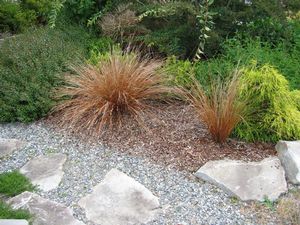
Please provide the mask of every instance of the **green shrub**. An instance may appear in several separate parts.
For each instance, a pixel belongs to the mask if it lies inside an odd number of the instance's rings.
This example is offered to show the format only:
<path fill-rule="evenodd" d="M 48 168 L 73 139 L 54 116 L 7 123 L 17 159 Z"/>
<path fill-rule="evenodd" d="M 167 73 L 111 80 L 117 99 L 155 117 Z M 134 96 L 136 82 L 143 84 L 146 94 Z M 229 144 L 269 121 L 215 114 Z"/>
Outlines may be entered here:
<path fill-rule="evenodd" d="M 91 42 L 88 48 L 89 54 L 88 59 L 89 57 L 89 62 L 94 65 L 96 65 L 99 61 L 99 55 L 109 51 L 111 50 L 114 43 L 110 38 L 106 37 L 102 37 L 97 39 L 91 41 Z"/>
<path fill-rule="evenodd" d="M 295 90 L 291 92 L 292 99 L 294 100 L 296 105 L 299 111 L 300 109 L 300 90 Z"/>
<path fill-rule="evenodd" d="M 192 81 L 191 77 L 195 74 L 194 67 L 193 63 L 187 60 L 186 61 L 182 60 L 177 60 L 176 57 L 169 57 L 166 61 L 164 66 L 163 69 L 169 77 L 171 79 L 167 79 L 169 80 L 171 85 L 179 86 L 187 88 L 191 87 Z"/>
<path fill-rule="evenodd" d="M 239 91 L 242 101 L 249 102 L 247 111 L 251 112 L 237 128 L 236 133 L 237 136 L 248 141 L 268 141 L 275 142 L 280 139 L 289 140 L 296 140 L 300 138 L 300 112 L 297 108 L 295 101 L 291 101 L 291 91 L 290 93 L 287 80 L 274 68 L 268 65 L 265 65 L 259 68 L 257 67 L 243 69 L 243 74 L 241 78 Z"/>
<path fill-rule="evenodd" d="M 34 186 L 30 183 L 29 179 L 17 171 L 12 171 L 14 172 L 8 172 L 0 174 L 0 194 L 4 194 L 5 196 L 12 197 L 17 195 L 25 191 L 30 191 L 34 190 Z"/>
<path fill-rule="evenodd" d="M 19 209 L 17 210 L 12 209 L 10 206 L 1 201 L 0 202 L 0 219 L 26 219 L 24 220 L 30 221 L 32 217 L 28 211 L 26 210 Z"/>
<path fill-rule="evenodd" d="M 29 10 L 33 10 L 36 14 L 38 18 L 39 22 L 46 23 L 49 15 L 49 14 L 52 9 L 52 7 L 53 1 L 47 0 L 21 0 L 21 5 L 24 9 Z"/>
<path fill-rule="evenodd" d="M 33 30 L 19 36 L 5 40 L 0 49 L 0 122 L 9 122 L 16 121 L 27 122 L 35 120 L 46 115 L 54 103 L 51 97 L 51 89 L 59 85 L 60 81 L 60 74 L 67 69 L 68 63 L 86 54 L 86 50 L 89 36 L 86 32 L 78 27 L 66 26 L 61 26 L 60 28 L 54 29 L 45 28 Z"/>
<path fill-rule="evenodd" d="M 273 48 L 267 43 L 263 43 L 258 40 L 250 40 L 242 42 L 236 39 L 229 39 L 223 46 L 225 51 L 223 57 L 222 55 L 223 60 L 227 61 L 235 65 L 247 66 L 250 65 L 253 60 L 257 61 L 258 65 L 270 64 L 282 74 L 289 82 L 291 89 L 300 89 L 300 66 L 299 62 L 300 50 L 300 45 L 296 45 L 289 51 L 288 47 L 282 44 L 277 47 Z"/>
<path fill-rule="evenodd" d="M 289 0 L 280 1 L 276 0 L 253 0 L 249 1 L 233 0 L 229 1 L 219 0 L 214 0 L 211 10 L 218 13 L 214 16 L 215 27 L 214 31 L 217 38 L 208 41 L 217 41 L 221 43 L 227 38 L 234 38 L 237 33 L 245 37 L 255 38 L 259 36 L 263 42 L 268 42 L 274 46 L 281 43 L 284 40 L 290 41 L 292 37 L 292 31 L 288 23 L 286 16 L 286 11 L 291 10 L 296 11 L 300 9 L 300 4 Z"/>
<path fill-rule="evenodd" d="M 21 5 L 17 3 L 3 0 L 0 0 L 0 32 L 16 32 L 23 31 L 34 24 L 35 24 L 36 19 L 36 15 L 35 11 L 27 9 L 26 10 L 22 9 Z"/>

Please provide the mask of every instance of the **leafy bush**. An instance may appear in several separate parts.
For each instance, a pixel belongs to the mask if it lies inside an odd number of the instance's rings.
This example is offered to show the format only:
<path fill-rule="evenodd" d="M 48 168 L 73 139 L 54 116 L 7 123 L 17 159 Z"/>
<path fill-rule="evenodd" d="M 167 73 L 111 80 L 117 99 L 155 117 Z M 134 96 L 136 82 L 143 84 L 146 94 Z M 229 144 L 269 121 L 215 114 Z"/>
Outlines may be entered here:
<path fill-rule="evenodd" d="M 27 9 L 25 10 L 22 8 L 20 4 L 13 2 L 2 0 L 0 0 L 0 32 L 14 32 L 23 31 L 27 28 L 35 24 L 36 19 L 36 15 L 35 11 Z"/>
<path fill-rule="evenodd" d="M 300 45 L 296 45 L 290 50 L 284 45 L 280 45 L 276 48 L 272 48 L 268 43 L 263 43 L 258 40 L 247 40 L 244 44 L 240 41 L 236 39 L 230 39 L 223 46 L 225 50 L 224 53 L 223 60 L 230 62 L 234 65 L 239 64 L 242 66 L 246 66 L 250 65 L 253 60 L 257 61 L 258 65 L 270 64 L 276 68 L 289 82 L 292 89 L 300 89 L 300 66 L 299 61 L 300 49 Z"/>
<path fill-rule="evenodd" d="M 247 1 L 233 0 L 229 2 L 221 0 L 214 0 L 211 10 L 217 12 L 214 17 L 215 29 L 213 30 L 215 38 L 208 41 L 213 41 L 221 43 L 227 38 L 232 38 L 239 34 L 245 37 L 255 38 L 259 36 L 263 42 L 269 42 L 273 47 L 284 40 L 290 41 L 292 37 L 292 30 L 288 23 L 286 16 L 286 11 L 292 10 L 297 12 L 300 8 L 300 4 L 289 0 L 280 1 L 276 0 L 257 0 Z"/>
<path fill-rule="evenodd" d="M 62 26 L 56 29 L 50 29 L 46 28 L 33 30 L 19 36 L 5 40 L 0 49 L 0 122 L 11 122 L 16 121 L 27 122 L 35 120 L 46 115 L 55 102 L 52 100 L 50 90 L 60 84 L 61 80 L 59 74 L 65 71 L 70 60 L 73 60 L 86 54 L 86 41 L 89 37 L 86 32 L 78 27 L 74 27 L 70 26 Z"/>
<path fill-rule="evenodd" d="M 191 85 L 193 81 L 192 76 L 194 76 L 195 70 L 194 72 L 194 67 L 193 63 L 187 60 L 177 60 L 176 57 L 171 57 L 166 60 L 163 69 L 170 78 L 169 80 L 171 85 L 187 88 L 191 87 Z"/>
<path fill-rule="evenodd" d="M 113 40 L 107 37 L 102 37 L 97 39 L 91 40 L 91 42 L 88 47 L 89 55 L 88 60 L 89 58 L 89 63 L 96 65 L 97 64 L 99 60 L 99 56 L 105 53 L 105 52 L 109 52 L 113 48 L 114 44 Z"/>
<path fill-rule="evenodd" d="M 101 133 L 106 126 L 110 127 L 117 123 L 120 126 L 125 115 L 127 114 L 133 117 L 137 122 L 141 122 L 143 113 L 149 108 L 147 100 L 160 99 L 164 93 L 169 90 L 164 86 L 162 75 L 159 69 L 163 62 L 143 57 L 142 59 L 135 54 L 124 54 L 115 51 L 102 58 L 98 65 L 94 66 L 91 65 L 79 66 L 75 68 L 77 75 L 71 75 L 66 77 L 66 86 L 59 89 L 58 95 L 63 101 L 53 110 L 62 113 L 61 117 L 62 124 L 77 130 L 86 130 L 97 133 Z"/>
<path fill-rule="evenodd" d="M 14 172 L 9 172 L 0 174 L 0 194 L 3 194 L 8 197 L 12 197 L 22 193 L 22 192 L 26 191 L 30 191 L 34 190 L 34 186 L 30 183 L 29 179 L 20 173 L 16 171 L 12 171 Z"/>
<path fill-rule="evenodd" d="M 195 109 L 199 117 L 206 125 L 208 129 L 214 140 L 221 143 L 225 142 L 235 127 L 241 120 L 245 112 L 245 103 L 238 100 L 238 72 L 229 81 L 225 82 L 221 82 L 221 80 L 218 80 L 213 83 L 212 84 L 208 91 L 196 80 L 194 80 L 191 91 L 188 91 L 187 97 Z"/>
<path fill-rule="evenodd" d="M 0 219 L 24 219 L 28 221 L 30 221 L 32 217 L 28 211 L 26 210 L 19 209 L 17 210 L 12 209 L 10 206 L 5 203 L 1 201 L 0 202 Z"/>
<path fill-rule="evenodd" d="M 269 141 L 274 142 L 280 139 L 289 140 L 296 140 L 300 138 L 300 113 L 295 102 L 291 100 L 292 95 L 289 89 L 287 80 L 274 68 L 268 65 L 265 65 L 261 67 L 247 68 L 243 70 L 243 74 L 240 82 L 239 93 L 242 100 L 249 102 L 247 107 L 249 112 L 252 113 L 236 128 L 236 135 L 241 138 L 250 141 Z"/>
<path fill-rule="evenodd" d="M 48 17 L 53 6 L 53 1 L 47 0 L 21 0 L 20 3 L 23 9 L 29 10 L 33 10 L 35 13 L 40 23 L 44 23 L 47 22 Z"/>

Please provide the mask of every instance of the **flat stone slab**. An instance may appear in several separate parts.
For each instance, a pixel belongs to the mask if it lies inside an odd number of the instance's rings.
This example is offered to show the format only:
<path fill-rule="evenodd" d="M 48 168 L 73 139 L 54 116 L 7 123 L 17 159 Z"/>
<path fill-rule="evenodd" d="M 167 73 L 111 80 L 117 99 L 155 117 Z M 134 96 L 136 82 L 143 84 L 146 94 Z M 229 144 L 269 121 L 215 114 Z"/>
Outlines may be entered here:
<path fill-rule="evenodd" d="M 27 142 L 16 139 L 8 139 L 0 138 L 0 158 L 4 157 L 8 155 L 9 155 L 15 151 L 20 149 L 26 146 L 26 143 Z"/>
<path fill-rule="evenodd" d="M 86 211 L 86 215 L 88 219 L 95 223 L 103 225 L 129 225 L 146 223 L 154 219 L 159 207 L 159 201 L 157 197 L 152 194 L 149 190 L 132 178 L 116 169 L 111 169 L 106 175 L 103 181 L 94 187 L 92 193 L 84 197 L 79 201 L 79 205 Z"/>
<path fill-rule="evenodd" d="M 276 146 L 276 149 L 278 153 L 278 156 L 285 170 L 286 175 L 289 181 L 294 184 L 300 184 L 300 141 L 279 141 Z"/>
<path fill-rule="evenodd" d="M 84 223 L 75 219 L 73 216 L 73 211 L 69 208 L 61 204 L 45 199 L 34 193 L 28 192 L 24 192 L 16 197 L 11 198 L 8 202 L 14 209 L 25 209 L 35 216 L 34 217 L 33 225 L 84 225 Z"/>
<path fill-rule="evenodd" d="M 270 157 L 258 162 L 248 162 L 229 160 L 210 161 L 200 168 L 195 174 L 199 178 L 212 183 L 224 190 L 228 195 L 238 197 L 242 200 L 257 200 L 262 201 L 266 198 L 273 201 L 277 199 L 281 194 L 287 192 L 287 184 L 285 178 L 285 172 L 281 165 L 280 160 L 276 157 Z"/>
<path fill-rule="evenodd" d="M 63 170 L 63 166 L 67 158 L 66 155 L 58 153 L 54 153 L 56 154 L 52 154 L 39 156 L 31 160 L 23 166 L 20 170 L 20 172 L 30 179 L 31 181 L 34 185 L 38 185 L 40 189 L 44 191 L 48 191 L 56 188 L 59 184 L 60 183 L 64 173 Z"/>
<path fill-rule="evenodd" d="M 0 219 L 0 225 L 28 225 L 29 223 L 25 220 L 8 219 Z"/>

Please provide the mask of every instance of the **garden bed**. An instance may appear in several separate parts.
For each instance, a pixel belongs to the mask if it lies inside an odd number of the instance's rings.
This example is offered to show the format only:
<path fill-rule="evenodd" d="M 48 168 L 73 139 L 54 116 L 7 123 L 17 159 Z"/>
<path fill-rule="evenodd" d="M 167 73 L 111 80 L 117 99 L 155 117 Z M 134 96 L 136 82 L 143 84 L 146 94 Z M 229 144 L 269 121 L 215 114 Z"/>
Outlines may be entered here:
<path fill-rule="evenodd" d="M 159 103 L 152 104 L 153 108 L 152 112 L 145 116 L 145 128 L 141 129 L 132 119 L 127 118 L 126 121 L 118 131 L 114 130 L 107 131 L 103 135 L 91 138 L 89 135 L 80 133 L 79 138 L 86 140 L 87 138 L 93 142 L 96 138 L 109 147 L 134 155 L 145 156 L 155 162 L 166 166 L 175 167 L 181 170 L 186 170 L 192 172 L 196 171 L 202 165 L 211 160 L 217 160 L 225 158 L 248 161 L 259 161 L 265 158 L 276 154 L 274 144 L 260 143 L 248 143 L 231 138 L 225 144 L 219 144 L 213 141 L 204 124 L 201 123 L 191 107 L 180 102 L 176 102 L 171 105 Z M 60 115 L 50 116 L 46 121 L 48 124 L 56 129 L 61 130 L 60 126 L 53 127 Z M 68 130 L 73 135 L 77 134 Z"/>

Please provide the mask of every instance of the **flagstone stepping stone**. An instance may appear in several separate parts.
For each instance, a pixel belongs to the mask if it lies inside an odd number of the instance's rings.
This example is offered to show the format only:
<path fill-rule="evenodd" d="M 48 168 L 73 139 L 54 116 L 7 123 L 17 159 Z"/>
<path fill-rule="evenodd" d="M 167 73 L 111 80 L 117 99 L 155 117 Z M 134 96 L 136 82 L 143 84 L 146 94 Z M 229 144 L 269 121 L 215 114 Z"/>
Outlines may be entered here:
<path fill-rule="evenodd" d="M 263 201 L 266 197 L 270 200 L 275 200 L 283 193 L 287 192 L 287 184 L 285 178 L 285 172 L 281 165 L 280 160 L 276 157 L 270 157 L 258 162 L 248 162 L 229 160 L 210 161 L 200 168 L 195 174 L 199 178 L 212 183 L 216 185 L 232 196 L 238 197 L 242 200 L 256 200 Z"/>
<path fill-rule="evenodd" d="M 276 146 L 276 149 L 278 153 L 278 156 L 285 170 L 286 174 L 287 177 L 290 182 L 294 184 L 300 184 L 300 141 L 279 141 Z"/>
<path fill-rule="evenodd" d="M 28 225 L 28 223 L 26 220 L 22 220 L 18 219 L 20 220 L 12 219 L 0 219 L 0 225 Z"/>
<path fill-rule="evenodd" d="M 8 139 L 0 138 L 0 158 L 4 157 L 19 149 L 20 149 L 26 146 L 26 142 L 16 139 Z"/>
<path fill-rule="evenodd" d="M 56 188 L 59 184 L 64 174 L 63 170 L 63 166 L 67 158 L 65 154 L 57 153 L 52 154 L 39 156 L 31 160 L 23 166 L 20 170 L 20 172 L 30 179 L 34 185 L 38 185 L 40 189 L 44 191 L 48 191 Z"/>
<path fill-rule="evenodd" d="M 111 169 L 106 175 L 103 181 L 94 187 L 92 193 L 84 197 L 79 201 L 79 205 L 86 211 L 86 215 L 88 219 L 95 223 L 103 225 L 129 225 L 146 223 L 154 219 L 159 207 L 159 199 L 151 193 L 147 188 L 130 177 L 116 169 Z"/>
<path fill-rule="evenodd" d="M 33 225 L 84 225 L 84 223 L 75 219 L 73 216 L 73 211 L 69 208 L 61 204 L 45 199 L 34 193 L 28 192 L 24 192 L 16 197 L 11 198 L 8 202 L 14 209 L 25 209 L 35 216 L 34 217 Z"/>

